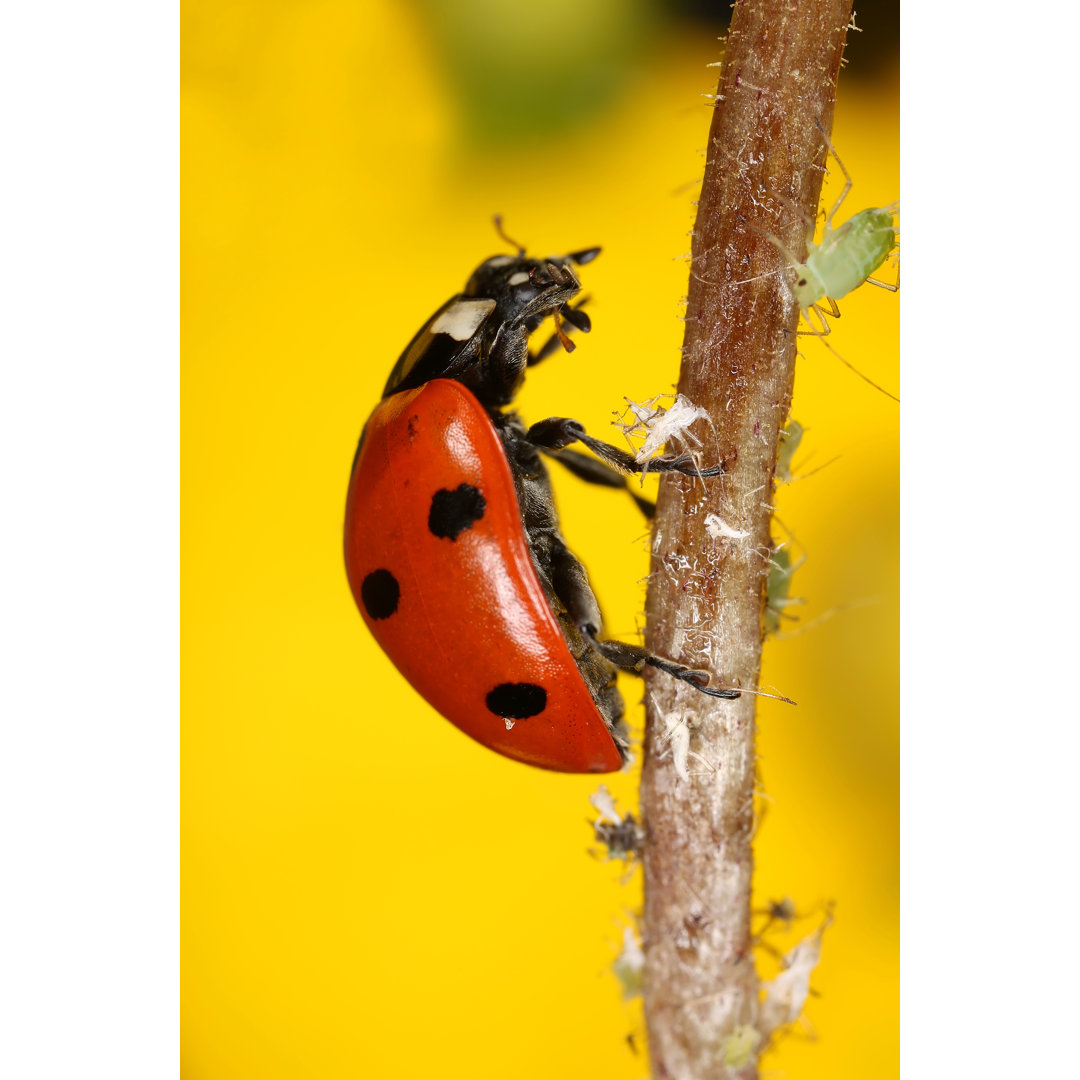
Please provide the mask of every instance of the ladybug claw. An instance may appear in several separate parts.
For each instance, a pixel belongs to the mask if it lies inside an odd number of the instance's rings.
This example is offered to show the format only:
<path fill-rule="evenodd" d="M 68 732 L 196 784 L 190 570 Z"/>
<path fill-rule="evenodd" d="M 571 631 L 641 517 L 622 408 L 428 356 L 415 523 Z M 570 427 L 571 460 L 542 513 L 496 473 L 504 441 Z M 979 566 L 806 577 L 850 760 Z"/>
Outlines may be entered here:
<path fill-rule="evenodd" d="M 684 674 L 679 677 L 700 691 L 709 696 L 725 699 L 736 699 L 741 696 L 740 691 L 728 689 L 708 689 L 711 681 L 711 674 L 707 671 L 699 669 L 687 669 Z"/>
<path fill-rule="evenodd" d="M 697 689 L 709 696 L 722 699 L 737 699 L 741 696 L 741 692 L 736 690 L 722 689 L 712 689 L 702 686 L 698 686 Z"/>
<path fill-rule="evenodd" d="M 723 465 L 719 465 L 703 469 L 697 468 L 692 457 L 687 454 L 677 456 L 669 455 L 658 457 L 649 463 L 652 469 L 662 471 L 674 471 L 690 477 L 703 478 L 713 477 L 721 474 L 724 470 Z"/>

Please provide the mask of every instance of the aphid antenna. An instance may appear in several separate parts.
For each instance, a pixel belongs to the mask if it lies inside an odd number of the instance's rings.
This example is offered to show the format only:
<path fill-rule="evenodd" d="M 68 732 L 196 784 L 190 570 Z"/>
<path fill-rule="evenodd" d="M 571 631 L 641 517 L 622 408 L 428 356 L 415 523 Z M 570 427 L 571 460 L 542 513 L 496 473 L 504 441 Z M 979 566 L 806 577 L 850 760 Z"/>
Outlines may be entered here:
<path fill-rule="evenodd" d="M 793 475 L 791 479 L 787 481 L 788 486 L 814 475 L 841 459 L 843 455 L 836 455 L 822 464 L 814 468 L 807 472 Z"/>
<path fill-rule="evenodd" d="M 768 197 L 777 201 L 785 209 L 801 221 L 812 239 L 817 221 L 823 212 L 823 208 L 819 208 L 812 216 L 803 210 L 793 198 L 782 193 L 766 189 Z M 827 169 L 812 162 L 809 167 L 827 173 Z"/>
<path fill-rule="evenodd" d="M 899 398 L 875 382 L 848 361 L 834 348 L 827 342 L 825 335 L 818 331 L 808 320 L 811 330 L 819 339 L 824 347 L 829 351 L 843 364 L 859 377 L 887 397 L 899 403 Z"/>
<path fill-rule="evenodd" d="M 778 515 L 774 515 L 774 521 L 786 534 L 790 542 L 796 545 L 801 549 L 805 549 L 793 531 Z M 788 541 L 783 541 L 773 549 L 778 550 L 787 545 Z"/>
<path fill-rule="evenodd" d="M 724 283 L 709 279 L 704 278 L 694 271 L 691 263 L 691 268 L 690 272 L 693 277 L 700 282 L 710 285 L 722 286 Z M 682 321 L 686 321 L 684 318 Z"/>
<path fill-rule="evenodd" d="M 683 194 L 700 186 L 704 180 L 704 176 L 684 183 L 669 191 L 669 196 L 676 197 Z"/>
<path fill-rule="evenodd" d="M 808 622 L 788 632 L 779 632 L 772 635 L 772 640 L 788 640 L 802 635 L 816 628 L 841 613 L 859 608 L 876 605 L 881 602 L 878 597 L 867 597 L 831 607 Z"/>
<path fill-rule="evenodd" d="M 729 283 L 731 285 L 739 285 L 765 279 L 782 273 L 785 268 L 781 267 L 761 274 Z"/>
<path fill-rule="evenodd" d="M 752 232 L 756 233 L 764 238 L 782 253 L 787 261 L 787 265 L 780 267 L 761 275 L 745 280 L 751 281 L 776 274 L 781 274 L 787 270 L 797 272 L 796 268 L 804 264 L 804 260 L 797 259 L 777 235 L 748 220 L 740 215 L 739 219 L 745 228 Z M 732 283 L 738 284 L 743 282 Z"/>
<path fill-rule="evenodd" d="M 782 572 L 789 578 L 802 567 L 808 561 L 808 555 L 804 549 L 802 555 L 786 568 L 770 557 L 768 565 Z M 785 541 L 773 548 L 774 556 L 782 550 L 786 550 L 787 544 Z M 797 602 L 791 598 L 784 598 L 788 602 Z M 801 599 L 797 599 L 798 603 L 806 602 Z"/>
<path fill-rule="evenodd" d="M 772 564 L 770 555 L 764 553 L 756 547 L 749 550 L 751 555 L 761 560 L 763 564 L 761 573 L 765 575 Z M 786 542 L 782 542 L 775 547 L 769 550 L 774 554 L 785 546 Z"/>
<path fill-rule="evenodd" d="M 745 513 L 748 502 L 756 495 L 760 492 L 766 490 L 766 485 L 759 485 L 759 486 L 747 492 L 741 497 L 742 501 L 742 506 L 744 513 Z M 773 509 L 770 505 L 768 509 Z"/>

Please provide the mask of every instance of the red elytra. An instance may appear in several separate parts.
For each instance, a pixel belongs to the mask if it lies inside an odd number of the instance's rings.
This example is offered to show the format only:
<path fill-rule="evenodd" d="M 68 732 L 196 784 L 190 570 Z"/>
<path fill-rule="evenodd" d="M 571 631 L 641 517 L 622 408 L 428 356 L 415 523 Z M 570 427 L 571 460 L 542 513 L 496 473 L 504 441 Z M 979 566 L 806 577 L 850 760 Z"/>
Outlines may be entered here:
<path fill-rule="evenodd" d="M 436 710 L 474 739 L 509 758 L 563 772 L 609 772 L 621 768 L 621 756 L 575 662 L 532 563 L 510 468 L 500 438 L 483 406 L 461 382 L 440 378 L 385 398 L 369 419 L 350 482 L 345 521 L 345 559 L 350 586 L 365 622 L 394 665 Z"/>

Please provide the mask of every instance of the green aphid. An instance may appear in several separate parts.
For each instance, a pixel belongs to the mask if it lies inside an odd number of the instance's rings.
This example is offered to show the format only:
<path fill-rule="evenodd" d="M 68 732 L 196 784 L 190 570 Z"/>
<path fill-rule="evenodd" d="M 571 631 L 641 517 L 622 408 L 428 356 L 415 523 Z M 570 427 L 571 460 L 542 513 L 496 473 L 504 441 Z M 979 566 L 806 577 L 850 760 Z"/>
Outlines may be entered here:
<path fill-rule="evenodd" d="M 895 232 L 892 209 L 885 208 L 860 211 L 835 230 L 831 226 L 832 215 L 828 218 L 820 244 L 810 243 L 806 261 L 795 266 L 798 277 L 791 289 L 802 309 L 815 309 L 819 301 L 826 300 L 832 302 L 845 296 L 866 281 L 894 291 L 899 287 L 873 279 L 869 276 L 884 263 L 895 246 Z"/>
<path fill-rule="evenodd" d="M 723 1044 L 723 1061 L 726 1066 L 737 1068 L 743 1068 L 755 1060 L 757 1050 L 762 1038 L 761 1033 L 750 1025 L 741 1025 L 736 1027 Z"/>
<path fill-rule="evenodd" d="M 784 254 L 793 277 L 790 287 L 810 329 L 836 357 L 862 378 L 894 400 L 899 400 L 855 368 L 823 339 L 831 330 L 821 305 L 825 303 L 832 318 L 841 315 L 836 302 L 865 282 L 896 292 L 900 282 L 889 283 L 871 277 L 886 261 L 897 247 L 894 217 L 898 204 L 883 208 L 872 208 L 858 212 L 837 228 L 833 228 L 833 221 L 854 183 L 824 131 L 819 125 L 823 138 L 845 178 L 845 186 L 826 219 L 821 240 L 815 244 L 812 236 L 808 239 L 806 260 L 799 261 L 774 234 L 767 237 Z M 815 327 L 810 317 L 811 311 L 817 315 L 821 328 Z"/>
<path fill-rule="evenodd" d="M 779 548 L 773 552 L 770 562 L 766 590 L 766 602 L 763 620 L 763 628 L 766 636 L 774 634 L 779 630 L 781 618 L 785 615 L 786 608 L 803 604 L 803 599 L 788 597 L 793 573 L 801 566 L 805 556 L 793 565 L 789 552 L 784 548 Z"/>
<path fill-rule="evenodd" d="M 797 420 L 790 417 L 780 433 L 777 465 L 775 475 L 778 483 L 791 483 L 793 479 L 792 460 L 800 445 L 805 429 Z"/>

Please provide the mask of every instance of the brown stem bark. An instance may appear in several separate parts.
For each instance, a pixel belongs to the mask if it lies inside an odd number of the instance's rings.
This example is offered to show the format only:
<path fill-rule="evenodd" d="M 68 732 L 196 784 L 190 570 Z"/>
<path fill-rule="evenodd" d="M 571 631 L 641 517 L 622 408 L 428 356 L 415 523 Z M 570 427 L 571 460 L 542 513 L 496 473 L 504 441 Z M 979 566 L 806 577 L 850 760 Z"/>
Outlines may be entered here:
<path fill-rule="evenodd" d="M 805 257 L 808 224 L 817 214 L 826 148 L 817 124 L 831 132 L 835 88 L 851 9 L 851 0 L 739 0 L 734 9 L 710 132 L 705 175 L 694 232 L 680 391 L 710 413 L 727 472 L 720 483 L 669 476 L 662 483 L 653 537 L 646 642 L 651 651 L 714 672 L 714 686 L 758 686 L 774 475 L 780 430 L 787 416 L 793 387 L 798 307 L 778 270 L 785 261 L 766 234 L 776 235 L 796 257 Z M 641 802 L 645 825 L 644 996 L 654 1077 L 665 1080 L 746 1079 L 757 1077 L 757 1054 L 738 1050 L 757 1030 L 759 982 L 753 959 L 750 929 L 756 696 L 720 702 L 654 671 L 649 679 Z"/>

